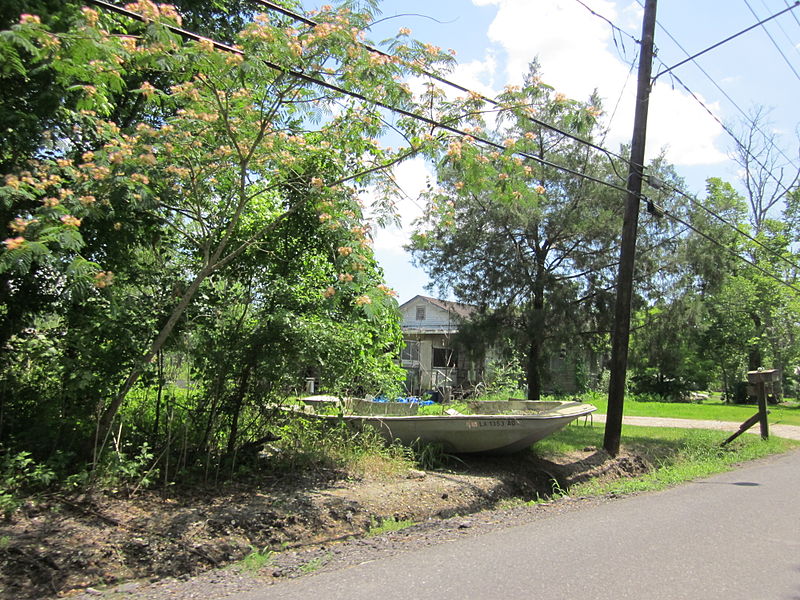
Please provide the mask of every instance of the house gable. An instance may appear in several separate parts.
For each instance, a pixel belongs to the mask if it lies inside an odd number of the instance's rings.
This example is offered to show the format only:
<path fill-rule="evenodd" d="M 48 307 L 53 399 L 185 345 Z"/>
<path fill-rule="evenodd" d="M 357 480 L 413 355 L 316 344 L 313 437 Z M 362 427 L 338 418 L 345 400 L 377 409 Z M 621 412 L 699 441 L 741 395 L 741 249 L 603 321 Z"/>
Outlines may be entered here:
<path fill-rule="evenodd" d="M 402 328 L 404 332 L 429 333 L 454 333 L 458 330 L 460 322 L 475 310 L 473 306 L 445 301 L 418 295 L 400 306 L 402 318 Z"/>

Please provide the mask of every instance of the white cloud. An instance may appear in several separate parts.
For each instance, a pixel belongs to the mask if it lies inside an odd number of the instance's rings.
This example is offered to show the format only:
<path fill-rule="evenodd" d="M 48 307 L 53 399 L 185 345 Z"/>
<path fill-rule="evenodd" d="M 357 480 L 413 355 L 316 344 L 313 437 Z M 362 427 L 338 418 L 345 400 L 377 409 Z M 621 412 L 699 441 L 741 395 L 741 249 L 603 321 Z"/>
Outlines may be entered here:
<path fill-rule="evenodd" d="M 667 161 L 679 166 L 687 166 L 717 164 L 727 160 L 727 155 L 716 147 L 715 143 L 723 132 L 722 126 L 710 116 L 696 100 L 664 84 L 657 84 L 651 93 L 647 138 L 648 158 L 656 155 L 662 148 L 666 148 Z M 709 103 L 700 98 L 713 113 L 719 114 L 719 103 Z"/>
<path fill-rule="evenodd" d="M 394 226 L 378 229 L 375 233 L 374 246 L 376 251 L 392 254 L 401 255 L 405 253 L 403 246 L 409 242 L 409 237 L 412 229 L 411 225 L 414 220 L 422 215 L 424 204 L 419 198 L 420 194 L 424 191 L 430 181 L 436 180 L 429 166 L 423 158 L 417 157 L 406 161 L 394 168 L 393 175 L 395 180 L 401 188 L 403 196 L 396 206 L 401 222 L 401 227 Z"/>
<path fill-rule="evenodd" d="M 621 26 L 630 31 L 635 32 L 636 37 L 639 37 L 639 33 L 641 30 L 641 25 L 644 13 L 644 8 L 635 0 L 626 7 L 621 12 L 623 19 Z"/>
<path fill-rule="evenodd" d="M 495 95 L 497 90 L 502 87 L 502 83 L 496 81 L 498 66 L 494 53 L 490 51 L 483 60 L 474 60 L 467 63 L 459 64 L 456 66 L 453 72 L 448 78 L 466 88 L 483 94 L 490 97 Z M 449 93 L 454 90 L 455 95 L 463 95 L 463 92 L 447 87 Z"/>
<path fill-rule="evenodd" d="M 505 50 L 507 78 L 511 83 L 519 83 L 531 60 L 538 57 L 542 68 L 542 78 L 561 92 L 575 99 L 587 99 L 595 89 L 603 96 L 606 111 L 610 113 L 624 89 L 606 144 L 611 150 L 629 141 L 632 131 L 637 74 L 620 57 L 610 25 L 588 11 L 577 2 L 564 0 L 549 0 L 545 2 L 531 2 L 527 0 L 472 0 L 478 6 L 497 6 L 497 13 L 488 33 L 491 40 Z M 648 123 L 648 155 L 653 156 L 666 147 L 669 160 L 677 165 L 716 164 L 726 159 L 725 155 L 714 146 L 722 129 L 691 96 L 662 84 L 654 86 Z M 609 0 L 586 0 L 591 9 L 615 23 L 627 25 L 642 17 L 638 4 L 629 4 L 618 11 L 616 3 Z M 631 61 L 634 50 L 632 42 L 626 44 Z"/>

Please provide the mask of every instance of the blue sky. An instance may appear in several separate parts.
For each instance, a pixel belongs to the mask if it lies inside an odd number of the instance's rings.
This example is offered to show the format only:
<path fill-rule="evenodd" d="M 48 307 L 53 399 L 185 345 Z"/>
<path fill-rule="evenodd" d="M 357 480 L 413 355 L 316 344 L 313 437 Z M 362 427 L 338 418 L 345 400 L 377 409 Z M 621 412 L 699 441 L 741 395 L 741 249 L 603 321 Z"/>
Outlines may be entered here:
<path fill-rule="evenodd" d="M 575 0 L 384 0 L 380 6 L 386 20 L 377 27 L 372 38 L 375 42 L 407 26 L 419 40 L 456 51 L 459 65 L 448 78 L 489 95 L 519 80 L 529 60 L 539 57 L 545 81 L 566 95 L 583 100 L 596 88 L 604 99 L 607 113 L 620 101 L 605 145 L 614 151 L 631 136 L 636 74 L 630 67 L 637 50 L 634 42 L 624 34 L 614 35 L 611 27 Z M 707 75 L 691 63 L 676 68 L 675 73 L 723 123 L 732 124 L 745 112 L 761 104 L 769 109 L 769 131 L 779 135 L 790 157 L 797 155 L 797 100 L 800 96 L 800 79 L 787 62 L 800 74 L 800 7 L 765 25 L 786 59 L 760 27 L 696 59 Z M 679 83 L 663 75 L 653 88 L 648 129 L 648 155 L 664 150 L 692 192 L 702 194 L 707 176 L 736 181 L 738 169 L 728 157 L 734 142 L 723 129 Z M 681 62 L 687 55 L 669 38 L 669 33 L 692 55 L 791 5 L 794 0 L 663 0 L 659 3 L 656 39 L 658 54 L 655 70 Z M 401 302 L 421 292 L 429 278 L 410 264 L 410 256 L 402 249 L 411 220 L 419 214 L 421 203 L 413 201 L 432 173 L 427 165 L 419 159 L 400 166 L 395 175 L 410 198 L 399 203 L 404 229 L 377 232 L 375 243 L 376 253 L 386 272 L 387 282 L 397 291 Z M 583 0 L 585 4 L 635 38 L 640 38 L 642 11 L 638 1 Z M 309 8 L 323 3 L 309 0 L 304 3 Z"/>

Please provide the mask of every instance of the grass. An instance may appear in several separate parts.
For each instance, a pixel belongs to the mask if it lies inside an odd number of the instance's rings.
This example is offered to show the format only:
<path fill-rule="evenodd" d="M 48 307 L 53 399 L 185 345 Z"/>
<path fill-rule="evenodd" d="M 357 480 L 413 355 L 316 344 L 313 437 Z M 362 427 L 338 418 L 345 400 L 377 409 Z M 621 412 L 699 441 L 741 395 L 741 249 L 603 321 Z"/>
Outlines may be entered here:
<path fill-rule="evenodd" d="M 382 437 L 374 430 L 367 428 L 360 432 L 354 430 L 343 423 L 328 423 L 293 417 L 288 419 L 280 431 L 282 439 L 278 444 L 281 450 L 272 460 L 271 466 L 274 470 L 296 473 L 300 471 L 317 471 L 324 468 L 345 473 L 356 478 L 390 479 L 414 467 L 413 451 L 397 443 L 386 445 Z"/>
<path fill-rule="evenodd" d="M 309 574 L 314 572 L 326 564 L 330 559 L 332 555 L 329 551 L 323 557 L 319 557 L 315 558 L 300 566 L 299 571 L 303 574 Z"/>
<path fill-rule="evenodd" d="M 625 416 L 638 416 L 672 418 L 681 418 L 699 420 L 713 420 L 737 422 L 743 422 L 757 412 L 757 407 L 753 405 L 742 405 L 726 404 L 718 399 L 707 400 L 702 403 L 681 403 L 646 401 L 638 400 L 634 397 L 630 397 L 625 400 L 624 412 Z M 800 404 L 784 406 L 769 406 L 769 421 L 773 424 L 800 425 Z M 605 394 L 595 393 L 583 396 L 585 401 L 597 406 L 599 413 L 604 414 L 607 408 L 607 398 Z"/>
<path fill-rule="evenodd" d="M 724 432 L 675 428 L 660 428 L 624 426 L 623 431 L 623 450 L 640 455 L 650 464 L 654 466 L 653 470 L 642 476 L 605 482 L 594 480 L 574 486 L 567 492 L 571 495 L 584 496 L 659 490 L 687 481 L 730 470 L 740 463 L 787 451 L 800 446 L 798 442 L 774 437 L 765 442 L 756 436 L 742 436 L 724 449 L 719 444 L 729 435 Z M 576 426 L 571 426 L 537 443 L 533 450 L 543 458 L 566 453 L 591 446 L 602 447 L 603 428 Z"/>
<path fill-rule="evenodd" d="M 412 520 L 398 520 L 394 517 L 383 518 L 379 523 L 374 517 L 371 520 L 371 525 L 366 534 L 369 537 L 380 535 L 384 533 L 401 530 L 412 526 L 416 523 Z"/>
<path fill-rule="evenodd" d="M 260 551 L 251 545 L 251 553 L 244 557 L 239 563 L 242 569 L 252 573 L 256 573 L 267 566 L 271 565 L 274 557 L 274 553 L 266 549 Z"/>

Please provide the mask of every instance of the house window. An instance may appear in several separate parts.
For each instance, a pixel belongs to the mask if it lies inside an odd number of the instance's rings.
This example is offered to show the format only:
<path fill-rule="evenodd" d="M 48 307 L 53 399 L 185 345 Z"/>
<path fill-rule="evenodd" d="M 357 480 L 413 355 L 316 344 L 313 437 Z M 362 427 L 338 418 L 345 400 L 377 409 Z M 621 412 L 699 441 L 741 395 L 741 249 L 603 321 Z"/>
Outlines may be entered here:
<path fill-rule="evenodd" d="M 406 361 L 413 362 L 419 362 L 419 341 L 406 341 L 406 346 L 402 349 L 401 354 L 401 360 L 405 363 Z"/>
<path fill-rule="evenodd" d="M 426 316 L 426 307 L 424 306 L 417 306 L 416 309 L 416 319 L 417 321 L 421 321 L 425 320 Z"/>
<path fill-rule="evenodd" d="M 432 367 L 435 368 L 448 368 L 457 366 L 457 354 L 452 349 L 444 348 L 433 348 Z"/>

